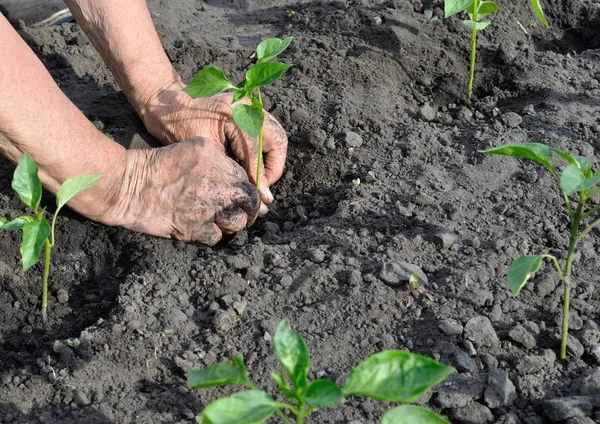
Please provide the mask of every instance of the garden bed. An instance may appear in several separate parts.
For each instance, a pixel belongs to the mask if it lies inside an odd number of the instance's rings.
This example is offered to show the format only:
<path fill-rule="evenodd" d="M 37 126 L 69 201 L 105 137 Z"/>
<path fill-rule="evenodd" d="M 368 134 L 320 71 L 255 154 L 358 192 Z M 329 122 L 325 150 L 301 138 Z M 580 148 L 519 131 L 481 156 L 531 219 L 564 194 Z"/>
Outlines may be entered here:
<path fill-rule="evenodd" d="M 19 232 L 0 233 L 0 423 L 187 423 L 211 401 L 228 392 L 222 389 L 195 391 L 186 388 L 186 371 L 238 356 L 243 357 L 256 384 L 276 393 L 268 371 L 278 367 L 271 343 L 276 325 L 285 317 L 304 336 L 311 352 L 311 377 L 324 376 L 341 384 L 357 362 L 382 349 L 406 349 L 457 367 L 457 372 L 420 401 L 456 423 L 600 423 L 600 262 L 596 259 L 600 241 L 597 229 L 578 248 L 575 265 L 569 360 L 556 360 L 563 290 L 552 267 L 546 264 L 518 297 L 512 297 L 506 283 L 506 269 L 519 255 L 565 251 L 568 240 L 568 217 L 553 177 L 539 165 L 511 158 L 485 157 L 477 150 L 513 142 L 541 142 L 600 162 L 600 5 L 594 0 L 547 0 L 543 2 L 551 28 L 543 28 L 526 1 L 502 3 L 489 28 L 480 34 L 473 106 L 464 107 L 470 36 L 458 18 L 429 22 L 424 13 L 428 8 L 440 17 L 442 3 L 414 1 L 335 1 L 154 0 L 148 2 L 164 47 L 186 82 L 205 65 L 219 65 L 233 81 L 242 80 L 252 50 L 261 39 L 291 34 L 296 38 L 282 59 L 296 65 L 266 93 L 267 106 L 289 132 L 290 144 L 286 173 L 273 189 L 276 200 L 269 214 L 248 229 L 210 248 L 150 237 L 90 222 L 70 212 L 59 218 L 50 281 L 49 324 L 41 325 L 41 264 L 24 275 L 20 272 Z M 156 146 L 78 26 L 69 22 L 56 27 L 21 31 L 64 91 L 102 131 L 127 147 Z M 309 423 L 376 423 L 390 406 L 351 397 L 343 406 L 318 411 Z M 0 216 L 13 217 L 23 212 L 19 200 L 9 187 L 14 166 L 0 158 Z M 407 302 L 405 283 L 398 284 L 397 266 L 419 266 L 426 294 Z"/>

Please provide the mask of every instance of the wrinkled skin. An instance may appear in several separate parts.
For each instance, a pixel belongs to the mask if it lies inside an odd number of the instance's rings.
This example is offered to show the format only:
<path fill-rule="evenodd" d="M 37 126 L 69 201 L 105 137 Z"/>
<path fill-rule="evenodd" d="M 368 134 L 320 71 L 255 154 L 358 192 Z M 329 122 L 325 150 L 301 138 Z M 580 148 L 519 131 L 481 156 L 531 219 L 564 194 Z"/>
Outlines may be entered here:
<path fill-rule="evenodd" d="M 222 153 L 215 142 L 198 137 L 165 147 L 149 150 L 131 150 L 127 152 L 128 157 L 127 174 L 117 196 L 120 200 L 108 214 L 125 227 L 153 235 L 213 245 L 221 239 L 223 234 L 229 234 L 243 229 L 254 222 L 261 204 L 258 192 L 249 181 L 245 172 L 236 162 Z"/>

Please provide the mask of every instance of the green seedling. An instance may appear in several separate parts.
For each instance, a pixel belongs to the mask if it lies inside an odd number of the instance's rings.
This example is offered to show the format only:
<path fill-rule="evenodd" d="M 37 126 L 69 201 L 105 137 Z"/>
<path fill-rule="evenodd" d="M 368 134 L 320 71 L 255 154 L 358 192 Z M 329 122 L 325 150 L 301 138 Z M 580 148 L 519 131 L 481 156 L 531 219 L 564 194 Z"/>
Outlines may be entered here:
<path fill-rule="evenodd" d="M 0 216 L 0 230 L 23 230 L 23 239 L 20 249 L 24 272 L 33 266 L 40 258 L 42 246 L 45 246 L 45 255 L 42 297 L 42 314 L 43 322 L 47 321 L 48 278 L 50 266 L 51 250 L 55 243 L 55 227 L 56 219 L 61 208 L 72 198 L 82 191 L 96 183 L 100 178 L 102 174 L 84 175 L 79 175 L 68 178 L 61 186 L 56 193 L 56 208 L 50 224 L 45 218 L 45 207 L 40 209 L 40 204 L 42 193 L 42 186 L 38 174 L 38 167 L 26 152 L 15 170 L 12 182 L 12 187 L 25 205 L 32 209 L 34 216 L 21 216 L 10 221 Z"/>
<path fill-rule="evenodd" d="M 264 115 L 261 91 L 261 87 L 270 85 L 277 81 L 291 65 L 271 61 L 288 47 L 294 37 L 288 37 L 284 39 L 272 38 L 264 40 L 257 46 L 256 53 L 257 63 L 248 69 L 244 83 L 241 88 L 234 85 L 228 80 L 220 68 L 210 67 L 201 70 L 183 90 L 192 98 L 209 97 L 228 90 L 234 90 L 232 104 L 246 98 L 250 104 L 237 104 L 233 110 L 233 117 L 236 124 L 247 134 L 253 138 L 258 138 L 258 157 L 256 181 L 256 186 L 259 190 L 262 164 L 263 129 Z"/>
<path fill-rule="evenodd" d="M 547 168 L 558 181 L 571 222 L 569 242 L 566 259 L 562 268 L 557 258 L 547 253 L 538 255 L 524 256 L 517 259 L 510 267 L 507 274 L 508 283 L 512 293 L 516 296 L 531 277 L 539 270 L 543 259 L 549 259 L 554 263 L 560 279 L 563 283 L 563 310 L 560 358 L 565 360 L 566 354 L 568 331 L 568 316 L 570 301 L 571 275 L 573 256 L 577 245 L 592 229 L 600 224 L 600 218 L 593 221 L 584 229 L 580 231 L 580 225 L 594 214 L 600 210 L 600 204 L 585 210 L 586 202 L 599 193 L 600 189 L 593 189 L 600 181 L 600 171 L 593 172 L 590 160 L 582 156 L 573 156 L 540 143 L 524 143 L 522 144 L 509 144 L 482 151 L 482 153 L 520 157 L 535 161 Z M 554 167 L 551 152 L 559 156 L 568 163 L 564 170 L 559 174 Z M 573 206 L 569 197 L 577 195 L 576 206 Z"/>
<path fill-rule="evenodd" d="M 475 64 L 476 58 L 477 32 L 486 28 L 490 24 L 490 20 L 484 19 L 498 10 L 498 4 L 492 1 L 478 0 L 444 0 L 444 17 L 447 18 L 463 11 L 467 12 L 469 19 L 463 21 L 463 23 L 471 32 L 470 74 L 468 83 L 466 103 L 470 104 L 473 86 Z M 541 7 L 540 0 L 529 0 L 540 21 L 547 27 L 548 24 Z"/>
<path fill-rule="evenodd" d="M 308 416 L 317 409 L 342 403 L 345 396 L 358 395 L 388 402 L 410 403 L 454 372 L 454 368 L 440 364 L 431 359 L 399 350 L 388 350 L 374 354 L 352 370 L 343 387 L 339 387 L 333 382 L 326 379 L 308 380 L 309 366 L 309 353 L 301 336 L 284 320 L 279 325 L 274 336 L 275 351 L 287 375 L 277 372 L 271 372 L 271 376 L 283 395 L 292 403 L 280 402 L 267 393 L 259 389 L 249 380 L 243 360 L 239 358 L 229 361 L 221 362 L 206 368 L 188 372 L 188 385 L 193 388 L 206 388 L 230 384 L 238 384 L 249 389 L 217 400 L 207 406 L 197 418 L 198 423 L 213 424 L 262 424 L 276 413 L 284 424 L 303 424 Z M 447 422 L 429 409 L 411 405 L 402 405 L 387 412 L 382 419 L 382 424 L 442 424 Z"/>

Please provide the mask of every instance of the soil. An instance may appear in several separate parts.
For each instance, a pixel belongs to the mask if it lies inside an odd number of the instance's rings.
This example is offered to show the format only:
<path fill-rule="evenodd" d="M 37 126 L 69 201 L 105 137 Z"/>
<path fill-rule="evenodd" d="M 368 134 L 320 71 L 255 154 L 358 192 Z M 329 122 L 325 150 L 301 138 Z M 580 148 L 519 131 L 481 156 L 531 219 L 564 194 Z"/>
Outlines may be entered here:
<path fill-rule="evenodd" d="M 505 277 L 508 266 L 520 255 L 550 252 L 564 258 L 568 240 L 568 218 L 554 178 L 538 164 L 512 158 L 483 156 L 478 150 L 510 142 L 541 142 L 600 162 L 600 10 L 598 0 L 543 0 L 550 27 L 539 24 L 527 1 L 502 3 L 489 28 L 480 33 L 473 106 L 464 106 L 470 36 L 458 18 L 427 20 L 425 9 L 441 18 L 443 2 L 392 0 L 291 1 L 287 0 L 150 0 L 148 4 L 167 53 L 185 81 L 206 64 L 220 66 L 237 81 L 242 79 L 254 46 L 266 37 L 294 35 L 294 43 L 281 59 L 296 64 L 280 82 L 265 90 L 268 108 L 288 130 L 290 145 L 286 173 L 274 187 L 275 202 L 266 218 L 212 248 L 160 239 L 93 223 L 69 211 L 59 221 L 51 278 L 48 326 L 40 323 L 41 265 L 21 273 L 18 232 L 0 233 L 0 423 L 188 423 L 205 405 L 234 388 L 195 391 L 186 388 L 186 371 L 238 356 L 243 357 L 256 384 L 276 394 L 268 372 L 279 367 L 271 345 L 274 328 L 285 317 L 304 336 L 311 352 L 311 378 L 326 377 L 342 385 L 350 370 L 365 357 L 384 349 L 403 349 L 429 356 L 456 367 L 458 372 L 419 401 L 456 423 L 600 423 L 600 264 L 596 259 L 600 235 L 595 229 L 578 248 L 574 265 L 569 359 L 556 360 L 563 289 L 551 265 L 547 263 L 517 298 L 511 295 Z M 103 132 L 127 147 L 156 146 L 76 22 L 48 28 L 20 30 L 62 89 Z M 391 405 L 352 397 L 342 405 L 315 413 L 309 423 L 376 423 Z M 15 217 L 25 210 L 9 186 L 15 166 L 0 158 L 0 216 Z M 407 301 L 406 267 L 418 270 L 425 293 Z"/>

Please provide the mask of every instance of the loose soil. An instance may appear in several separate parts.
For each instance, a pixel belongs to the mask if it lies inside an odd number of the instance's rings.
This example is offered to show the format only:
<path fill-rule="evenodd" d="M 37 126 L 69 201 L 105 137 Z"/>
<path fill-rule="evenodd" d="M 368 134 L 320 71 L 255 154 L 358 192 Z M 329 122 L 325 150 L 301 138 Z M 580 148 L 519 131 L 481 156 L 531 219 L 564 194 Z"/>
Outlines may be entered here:
<path fill-rule="evenodd" d="M 504 278 L 508 267 L 519 255 L 566 251 L 568 236 L 567 215 L 552 176 L 539 165 L 511 158 L 485 157 L 477 150 L 511 142 L 540 142 L 600 161 L 600 5 L 597 0 L 543 0 L 551 28 L 542 27 L 526 2 L 502 2 L 491 26 L 480 34 L 473 107 L 464 107 L 470 35 L 458 18 L 429 22 L 423 12 L 428 9 L 441 18 L 443 3 L 424 0 L 251 1 L 241 0 L 152 0 L 148 3 L 166 51 L 185 81 L 206 64 L 220 66 L 237 81 L 242 79 L 254 45 L 266 37 L 292 35 L 296 38 L 283 60 L 296 64 L 282 80 L 266 91 L 268 108 L 288 130 L 290 146 L 285 175 L 274 187 L 275 202 L 266 218 L 211 248 L 151 237 L 90 222 L 71 212 L 59 219 L 51 279 L 48 326 L 40 320 L 41 265 L 22 275 L 19 258 L 19 233 L 0 233 L 0 423 L 187 423 L 210 402 L 234 389 L 187 390 L 186 371 L 238 356 L 244 357 L 254 382 L 276 394 L 268 372 L 279 367 L 271 345 L 274 328 L 285 317 L 304 336 L 311 351 L 311 378 L 326 377 L 342 385 L 351 368 L 369 355 L 384 349 L 403 349 L 427 355 L 457 367 L 457 373 L 419 401 L 457 423 L 600 423 L 600 264 L 596 259 L 600 238 L 595 230 L 576 252 L 569 360 L 556 360 L 562 288 L 548 263 L 517 298 L 511 296 Z M 52 28 L 20 30 L 66 94 L 106 134 L 128 147 L 156 146 L 84 34 L 74 22 Z M 310 423 L 376 423 L 391 405 L 351 397 L 344 405 L 315 413 Z M 14 217 L 25 211 L 9 186 L 15 166 L 0 158 L 0 216 Z M 408 300 L 405 267 L 418 267 L 426 294 Z M 43 198 L 51 209 L 52 197 Z"/>

